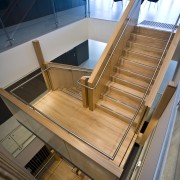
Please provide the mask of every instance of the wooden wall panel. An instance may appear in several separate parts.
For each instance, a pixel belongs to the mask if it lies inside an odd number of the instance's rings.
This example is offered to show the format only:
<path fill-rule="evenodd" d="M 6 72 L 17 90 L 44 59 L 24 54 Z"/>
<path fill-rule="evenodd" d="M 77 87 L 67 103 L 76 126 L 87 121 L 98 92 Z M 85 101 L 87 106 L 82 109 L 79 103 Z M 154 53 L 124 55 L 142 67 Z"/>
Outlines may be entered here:
<path fill-rule="evenodd" d="M 73 79 L 72 74 L 70 70 L 66 70 L 51 68 L 49 71 L 49 72 L 51 79 L 52 86 L 52 90 L 55 90 L 59 88 L 60 89 L 62 89 L 66 87 L 66 88 L 70 88 L 73 87 Z"/>
<path fill-rule="evenodd" d="M 70 65 L 66 65 L 51 63 L 47 64 L 47 67 L 52 67 L 47 71 L 49 72 L 49 76 L 51 80 L 52 91 L 53 90 L 65 88 L 70 88 L 80 86 L 77 83 L 78 80 L 81 79 L 82 76 L 89 76 L 91 74 L 91 70 L 75 66 Z"/>

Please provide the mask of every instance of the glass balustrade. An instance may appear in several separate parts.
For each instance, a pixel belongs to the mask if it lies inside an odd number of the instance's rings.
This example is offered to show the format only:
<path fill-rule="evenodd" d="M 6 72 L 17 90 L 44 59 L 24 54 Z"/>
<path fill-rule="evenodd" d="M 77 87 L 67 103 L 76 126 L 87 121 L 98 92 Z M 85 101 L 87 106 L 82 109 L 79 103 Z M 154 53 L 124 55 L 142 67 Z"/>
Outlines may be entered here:
<path fill-rule="evenodd" d="M 86 6 L 86 0 L 60 0 L 62 1 L 54 0 L 35 0 L 31 1 L 25 0 L 20 0 L 6 1 L 0 1 L 0 49 L 1 51 L 5 50 L 10 47 L 15 46 L 28 41 L 34 38 L 36 38 L 54 30 L 61 27 L 79 20 L 85 18 L 87 9 Z"/>

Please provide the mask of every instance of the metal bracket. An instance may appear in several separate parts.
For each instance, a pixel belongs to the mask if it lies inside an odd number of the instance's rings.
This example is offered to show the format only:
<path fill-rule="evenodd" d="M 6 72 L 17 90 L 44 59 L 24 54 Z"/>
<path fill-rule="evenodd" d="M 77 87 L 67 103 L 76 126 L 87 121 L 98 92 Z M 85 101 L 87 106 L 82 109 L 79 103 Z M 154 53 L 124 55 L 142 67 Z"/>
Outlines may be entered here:
<path fill-rule="evenodd" d="M 142 163 L 142 161 L 140 160 L 136 163 L 135 170 L 140 167 L 141 167 Z"/>
<path fill-rule="evenodd" d="M 178 101 L 177 106 L 180 106 L 180 99 L 179 102 Z"/>

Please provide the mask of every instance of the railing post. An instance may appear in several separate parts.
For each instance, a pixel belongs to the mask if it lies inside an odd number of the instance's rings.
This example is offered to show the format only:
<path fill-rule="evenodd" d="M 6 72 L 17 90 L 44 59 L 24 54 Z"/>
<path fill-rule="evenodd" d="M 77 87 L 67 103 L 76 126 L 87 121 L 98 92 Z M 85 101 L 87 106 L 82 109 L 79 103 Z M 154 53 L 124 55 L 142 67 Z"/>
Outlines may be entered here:
<path fill-rule="evenodd" d="M 88 11 L 87 9 L 88 13 L 88 17 L 90 17 L 90 0 L 86 0 L 88 1 L 88 6 L 87 4 L 88 7 Z"/>
<path fill-rule="evenodd" d="M 34 40 L 36 41 L 32 41 L 35 52 L 39 63 L 41 69 L 44 70 L 46 69 L 45 61 L 43 55 L 40 44 L 38 40 Z M 46 85 L 49 91 L 50 90 L 52 89 L 51 83 L 51 80 L 49 76 L 49 73 L 47 72 L 42 72 Z"/>
<path fill-rule="evenodd" d="M 55 4 L 54 0 L 51 0 L 53 11 L 54 18 L 55 22 L 56 28 L 58 28 L 58 21 L 57 14 L 55 6 Z"/>
<path fill-rule="evenodd" d="M 12 46 L 13 45 L 12 42 L 13 39 L 11 38 L 10 37 L 8 33 L 2 20 L 0 16 L 0 23 L 5 34 L 8 40 L 10 45 Z"/>
<path fill-rule="evenodd" d="M 86 87 L 82 86 L 81 85 L 82 93 L 82 97 L 83 107 L 87 108 L 89 104 L 88 103 L 88 89 Z M 83 85 L 87 85 L 87 82 L 89 78 L 89 76 L 83 76 L 80 80 L 80 81 Z"/>

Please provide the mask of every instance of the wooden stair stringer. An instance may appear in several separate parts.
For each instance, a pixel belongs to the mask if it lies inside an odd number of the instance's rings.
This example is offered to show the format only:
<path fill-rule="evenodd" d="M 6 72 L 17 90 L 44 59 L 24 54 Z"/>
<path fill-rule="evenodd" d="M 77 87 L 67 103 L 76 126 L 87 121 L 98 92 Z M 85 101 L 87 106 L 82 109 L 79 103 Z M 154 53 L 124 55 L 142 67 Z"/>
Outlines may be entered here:
<path fill-rule="evenodd" d="M 165 47 L 169 37 L 169 32 L 161 32 L 157 30 L 152 30 L 147 28 L 147 31 L 141 27 L 137 27 L 133 33 L 131 33 L 130 38 L 126 43 L 126 47 L 122 50 L 123 52 L 118 62 L 112 69 L 111 75 L 110 79 L 106 85 L 106 89 L 105 93 L 101 95 L 101 99 L 96 103 L 96 107 L 113 116 L 118 118 L 121 121 L 123 121 L 129 124 L 132 120 L 138 109 L 140 104 L 142 104 L 142 107 L 138 113 L 134 123 L 130 130 L 137 128 L 135 127 L 139 122 L 140 118 L 144 112 L 144 96 L 145 92 L 149 93 L 156 78 L 159 70 L 161 66 L 163 62 L 159 63 L 161 57 L 163 52 L 163 48 Z M 121 159 L 115 158 L 114 162 L 118 163 L 122 162 L 121 166 L 124 167 L 126 161 L 133 147 L 136 137 L 136 133 L 129 147 L 127 154 Z M 152 78 L 156 69 L 158 69 L 153 80 Z M 124 151 L 120 148 L 118 153 L 122 153 Z M 159 69 L 156 68 L 158 64 L 160 65 Z M 151 87 L 148 85 L 152 81 Z M 150 89 L 147 90 L 148 86 Z"/>

